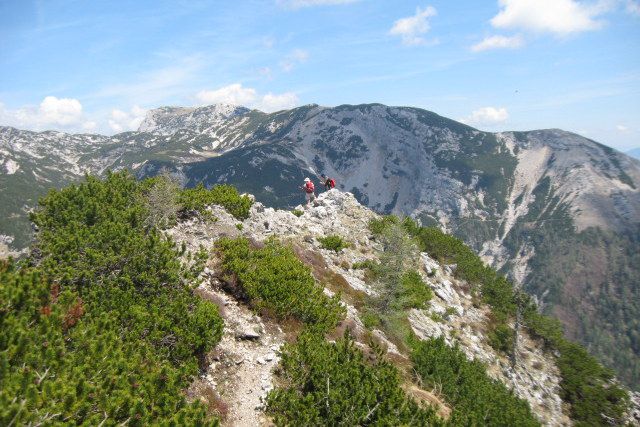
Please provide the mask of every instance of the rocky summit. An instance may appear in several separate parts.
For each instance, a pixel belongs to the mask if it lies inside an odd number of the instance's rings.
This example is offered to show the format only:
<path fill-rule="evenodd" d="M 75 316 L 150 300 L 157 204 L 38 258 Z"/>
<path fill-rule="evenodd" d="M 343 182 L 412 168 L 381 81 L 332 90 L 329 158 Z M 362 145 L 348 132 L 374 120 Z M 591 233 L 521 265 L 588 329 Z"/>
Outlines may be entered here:
<path fill-rule="evenodd" d="M 165 107 L 150 111 L 138 130 L 110 136 L 65 134 L 57 132 L 32 132 L 0 127 L 1 251 L 19 251 L 31 241 L 27 213 L 49 187 L 60 187 L 81 178 L 86 173 L 103 174 L 106 170 L 131 169 L 140 177 L 151 176 L 166 168 L 186 185 L 231 183 L 267 205 L 282 208 L 295 206 L 299 199 L 298 185 L 305 176 L 315 177 L 323 171 L 337 180 L 339 189 L 353 193 L 358 201 L 379 213 L 409 215 L 425 225 L 435 225 L 463 239 L 487 261 L 536 298 L 543 310 L 561 320 L 568 335 L 582 342 L 629 385 L 640 385 L 640 269 L 640 162 L 595 141 L 559 129 L 494 133 L 484 132 L 422 109 L 371 104 L 329 108 L 313 105 L 268 114 L 226 104 L 195 108 Z"/>

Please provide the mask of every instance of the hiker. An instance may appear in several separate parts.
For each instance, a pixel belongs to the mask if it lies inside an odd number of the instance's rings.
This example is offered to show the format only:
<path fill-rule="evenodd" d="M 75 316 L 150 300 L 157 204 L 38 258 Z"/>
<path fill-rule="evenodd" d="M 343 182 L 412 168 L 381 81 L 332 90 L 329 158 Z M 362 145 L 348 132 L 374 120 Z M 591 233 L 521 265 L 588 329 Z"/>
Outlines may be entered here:
<path fill-rule="evenodd" d="M 304 180 L 304 184 L 301 188 L 305 193 L 306 207 L 309 208 L 312 201 L 315 204 L 316 195 L 315 197 L 315 188 L 313 183 L 307 176 Z"/>
<path fill-rule="evenodd" d="M 326 191 L 335 188 L 335 180 L 332 178 L 327 177 L 325 174 L 321 174 L 322 181 Z"/>

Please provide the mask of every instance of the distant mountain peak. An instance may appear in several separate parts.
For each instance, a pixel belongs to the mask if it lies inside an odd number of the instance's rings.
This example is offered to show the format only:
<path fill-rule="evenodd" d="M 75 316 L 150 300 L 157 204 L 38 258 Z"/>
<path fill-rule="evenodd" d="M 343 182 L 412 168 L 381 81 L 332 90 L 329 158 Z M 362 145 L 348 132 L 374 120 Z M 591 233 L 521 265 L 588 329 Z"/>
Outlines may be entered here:
<path fill-rule="evenodd" d="M 184 107 L 166 106 L 153 109 L 148 111 L 144 119 L 140 125 L 137 131 L 165 135 L 170 135 L 180 130 L 185 129 L 202 131 L 213 126 L 219 126 L 225 121 L 234 117 L 243 115 L 251 111 L 246 107 L 222 103 L 198 107 Z"/>

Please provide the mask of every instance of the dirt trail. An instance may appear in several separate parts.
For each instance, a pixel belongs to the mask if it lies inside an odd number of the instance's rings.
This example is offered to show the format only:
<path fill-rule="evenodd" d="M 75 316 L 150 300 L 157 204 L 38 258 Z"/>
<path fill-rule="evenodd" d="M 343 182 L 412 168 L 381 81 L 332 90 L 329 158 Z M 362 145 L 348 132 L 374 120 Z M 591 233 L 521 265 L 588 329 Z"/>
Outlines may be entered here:
<path fill-rule="evenodd" d="M 233 426 L 259 426 L 271 424 L 263 412 L 263 400 L 273 387 L 273 370 L 278 362 L 278 351 L 284 342 L 284 333 L 278 326 L 262 320 L 244 305 L 220 289 L 219 282 L 213 278 L 209 284 L 201 286 L 198 290 L 203 297 L 216 302 L 221 308 L 221 314 L 225 321 L 223 337 L 211 356 L 211 362 L 203 377 L 226 404 L 227 413 L 222 425 Z"/>

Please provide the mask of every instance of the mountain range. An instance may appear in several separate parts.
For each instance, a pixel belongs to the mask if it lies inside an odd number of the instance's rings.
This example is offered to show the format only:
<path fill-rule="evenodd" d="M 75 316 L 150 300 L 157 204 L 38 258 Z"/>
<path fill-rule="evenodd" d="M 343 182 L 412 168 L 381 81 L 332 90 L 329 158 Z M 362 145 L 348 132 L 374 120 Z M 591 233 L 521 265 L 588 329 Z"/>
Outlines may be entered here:
<path fill-rule="evenodd" d="M 616 369 L 619 377 L 632 387 L 640 382 L 640 161 L 594 141 L 559 129 L 494 133 L 484 132 L 422 109 L 368 104 L 329 108 L 311 105 L 269 114 L 237 106 L 217 105 L 196 108 L 162 107 L 149 112 L 137 131 L 110 136 L 29 131 L 0 126 L 0 243 L 19 249 L 27 246 L 31 238 L 27 213 L 47 190 L 80 180 L 85 173 L 102 175 L 108 170 L 127 168 L 142 178 L 168 169 L 186 185 L 231 183 L 270 207 L 293 207 L 303 200 L 299 186 L 306 175 L 317 181 L 321 171 L 336 179 L 339 189 L 353 193 L 360 202 L 379 212 L 414 216 L 424 225 L 435 225 L 464 239 L 487 261 L 536 298 L 542 310 L 559 318 L 569 336 L 582 342 L 607 365 Z"/>
<path fill-rule="evenodd" d="M 626 152 L 626 154 L 637 159 L 640 159 L 640 147 L 629 150 L 629 151 Z"/>

